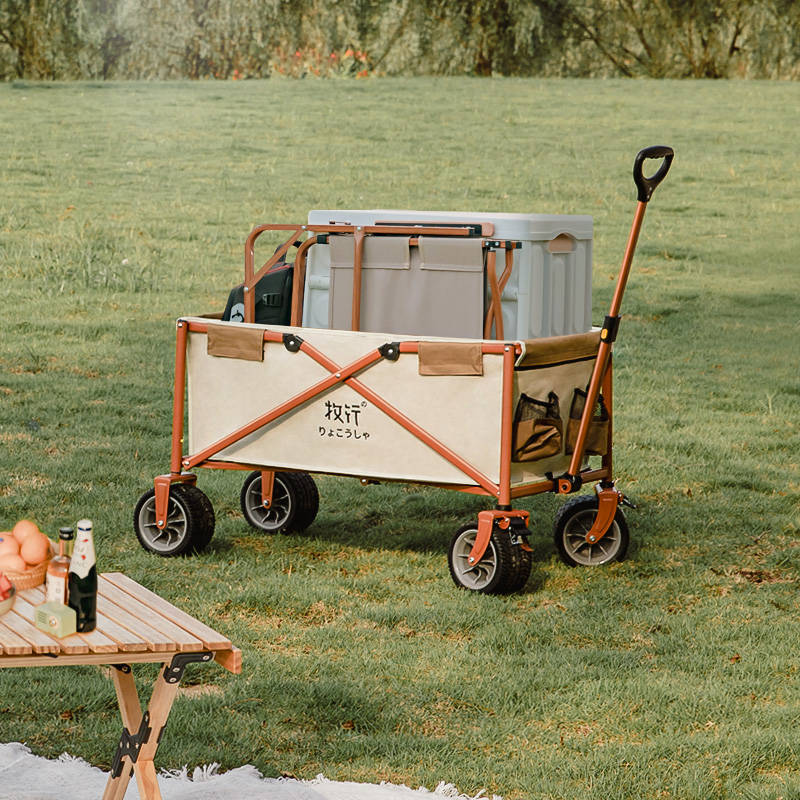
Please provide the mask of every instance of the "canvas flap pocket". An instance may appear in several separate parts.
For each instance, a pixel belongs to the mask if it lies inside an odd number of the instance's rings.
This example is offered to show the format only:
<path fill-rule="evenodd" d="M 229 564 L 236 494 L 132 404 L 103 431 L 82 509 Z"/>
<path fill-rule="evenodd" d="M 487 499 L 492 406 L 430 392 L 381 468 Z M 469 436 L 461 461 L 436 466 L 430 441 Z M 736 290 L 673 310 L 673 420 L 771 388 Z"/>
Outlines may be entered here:
<path fill-rule="evenodd" d="M 207 353 L 212 356 L 231 358 L 255 361 L 263 361 L 263 348 L 264 344 L 263 331 L 260 329 L 245 327 L 238 325 L 209 325 L 207 337 Z"/>
<path fill-rule="evenodd" d="M 608 448 L 609 415 L 602 395 L 598 395 L 598 399 L 589 426 L 584 451 L 584 455 L 606 455 Z M 571 454 L 574 450 L 575 444 L 577 440 L 580 422 L 585 407 L 587 392 L 580 389 L 575 389 L 571 405 L 567 431 L 566 454 Z"/>
<path fill-rule="evenodd" d="M 429 270 L 464 272 L 482 272 L 484 267 L 482 239 L 459 239 L 452 237 L 441 237 L 419 236 L 418 241 L 420 260 L 420 269 Z"/>
<path fill-rule="evenodd" d="M 551 390 L 546 401 L 539 400 L 522 393 L 519 398 L 515 412 L 512 435 L 512 460 L 517 462 L 532 461 L 556 455 L 561 452 L 563 424 L 560 414 L 558 396 Z"/>
<path fill-rule="evenodd" d="M 409 237 L 397 236 L 366 236 L 364 240 L 362 259 L 362 269 L 392 269 L 409 270 L 410 264 Z M 355 252 L 355 244 L 353 235 L 338 235 L 329 237 L 330 253 L 330 263 L 332 269 L 353 268 Z"/>
<path fill-rule="evenodd" d="M 419 374 L 430 376 L 483 376 L 483 357 L 480 343 L 425 342 L 421 341 L 418 346 Z"/>

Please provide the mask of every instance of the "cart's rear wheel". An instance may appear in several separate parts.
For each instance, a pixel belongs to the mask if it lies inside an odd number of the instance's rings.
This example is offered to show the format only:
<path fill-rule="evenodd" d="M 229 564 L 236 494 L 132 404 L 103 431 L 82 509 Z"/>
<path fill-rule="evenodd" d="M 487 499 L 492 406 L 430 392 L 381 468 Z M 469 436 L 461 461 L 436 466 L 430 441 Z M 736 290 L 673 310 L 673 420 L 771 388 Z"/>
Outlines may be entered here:
<path fill-rule="evenodd" d="M 530 573 L 531 565 L 530 553 L 513 544 L 508 532 L 493 530 L 488 546 L 482 558 L 475 564 L 469 564 L 469 555 L 478 533 L 477 524 L 473 522 L 460 527 L 451 541 L 448 556 L 451 578 L 458 587 L 487 594 L 500 594 L 515 591 L 521 588 L 527 580 Z"/>
<path fill-rule="evenodd" d="M 162 529 L 157 528 L 155 508 L 155 490 L 152 489 L 142 495 L 136 506 L 133 517 L 134 529 L 141 544 L 145 549 L 163 556 L 175 556 L 199 552 L 207 546 L 213 536 L 215 524 L 215 517 L 212 505 L 204 493 L 194 485 L 177 483 L 170 486 L 166 526 Z"/>
<path fill-rule="evenodd" d="M 313 478 L 307 472 L 275 472 L 272 501 L 270 508 L 264 508 L 262 501 L 262 486 L 261 471 L 254 471 L 248 475 L 243 485 L 240 496 L 241 509 L 248 523 L 257 530 L 270 533 L 295 531 L 301 532 L 311 525 L 317 514 L 319 506 L 319 494 Z"/>
<path fill-rule="evenodd" d="M 618 507 L 615 516 L 607 533 L 595 543 L 586 542 L 586 535 L 593 525 L 598 509 L 597 496 L 583 495 L 574 498 L 565 503 L 557 514 L 554 525 L 554 540 L 560 556 L 568 566 L 596 566 L 623 560 L 629 544 L 629 530 L 622 509 Z"/>

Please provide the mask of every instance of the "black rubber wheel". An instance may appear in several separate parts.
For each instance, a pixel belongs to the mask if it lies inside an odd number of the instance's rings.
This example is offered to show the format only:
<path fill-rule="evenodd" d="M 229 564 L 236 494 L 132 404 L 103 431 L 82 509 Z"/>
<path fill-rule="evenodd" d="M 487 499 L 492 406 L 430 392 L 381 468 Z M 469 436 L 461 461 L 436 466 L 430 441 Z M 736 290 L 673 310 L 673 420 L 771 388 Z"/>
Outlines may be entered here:
<path fill-rule="evenodd" d="M 213 537 L 215 530 L 215 514 L 213 506 L 207 495 L 195 486 L 187 485 L 187 488 L 191 490 L 191 494 L 195 496 L 203 516 L 203 523 L 197 533 L 194 548 L 194 552 L 199 552 L 206 548 Z"/>
<path fill-rule="evenodd" d="M 207 546 L 213 537 L 215 522 L 213 507 L 204 493 L 194 485 L 177 483 L 170 486 L 166 528 L 160 529 L 156 525 L 155 500 L 155 490 L 151 489 L 141 496 L 135 508 L 133 518 L 134 530 L 141 545 L 145 549 L 163 556 L 174 556 L 200 552 Z"/>
<path fill-rule="evenodd" d="M 597 542 L 593 544 L 586 541 L 585 536 L 593 524 L 597 514 L 598 504 L 596 496 L 582 495 L 571 499 L 564 504 L 557 514 L 554 525 L 554 542 L 563 561 L 570 566 L 597 566 L 623 560 L 626 554 L 629 542 L 629 530 L 622 509 L 618 507 L 615 516 L 607 533 Z"/>
<path fill-rule="evenodd" d="M 307 472 L 275 472 L 272 503 L 270 508 L 265 508 L 262 504 L 261 471 L 254 471 L 247 476 L 240 494 L 240 505 L 245 518 L 252 527 L 265 533 L 290 532 L 302 532 L 311 525 L 317 515 L 319 507 L 319 492 L 313 479 Z"/>
<path fill-rule="evenodd" d="M 477 523 L 472 522 L 460 527 L 451 540 L 448 556 L 448 561 L 451 576 L 457 587 L 487 594 L 503 594 L 521 588 L 530 573 L 530 558 L 527 559 L 527 573 L 522 580 L 525 558 L 520 558 L 518 553 L 530 554 L 513 544 L 508 532 L 494 530 L 483 557 L 474 565 L 469 564 L 468 557 L 478 533 Z"/>
<path fill-rule="evenodd" d="M 532 553 L 524 548 L 519 544 L 512 541 L 511 545 L 512 561 L 512 567 L 509 571 L 505 592 L 510 593 L 517 592 L 524 588 L 530 576 L 532 565 Z M 526 528 L 512 529 L 514 536 L 518 537 L 521 541 L 527 544 L 527 538 L 531 532 Z"/>

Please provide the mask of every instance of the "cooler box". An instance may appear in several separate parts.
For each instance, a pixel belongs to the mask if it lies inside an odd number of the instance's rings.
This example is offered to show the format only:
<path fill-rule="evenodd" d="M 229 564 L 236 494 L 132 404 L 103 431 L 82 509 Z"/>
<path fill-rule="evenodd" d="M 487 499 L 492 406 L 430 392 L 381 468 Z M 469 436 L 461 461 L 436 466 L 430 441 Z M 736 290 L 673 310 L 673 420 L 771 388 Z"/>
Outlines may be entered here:
<path fill-rule="evenodd" d="M 593 217 L 585 215 L 561 215 L 415 211 L 403 210 L 311 210 L 308 216 L 308 224 L 373 225 L 383 223 L 493 223 L 494 231 L 491 238 L 516 240 L 522 243 L 521 249 L 515 250 L 513 272 L 501 296 L 505 339 L 529 339 L 588 332 L 591 327 L 592 245 Z M 347 298 L 346 248 L 336 243 L 312 246 L 308 254 L 303 310 L 303 326 L 317 328 L 349 328 L 349 317 L 338 298 Z M 440 308 L 447 308 L 447 295 L 439 287 L 451 267 L 425 272 L 424 264 L 417 274 L 435 290 L 425 297 Z M 377 297 L 386 281 L 378 278 L 365 251 L 363 314 L 369 315 L 370 294 Z M 474 308 L 463 309 L 464 328 L 459 334 L 481 339 L 482 317 Z M 385 332 L 436 335 L 458 335 L 454 332 L 416 330 L 411 323 L 409 329 Z M 381 330 L 380 320 L 365 317 L 363 330 Z M 484 308 L 488 306 L 488 289 L 481 275 Z M 462 271 L 458 278 L 459 286 L 475 277 Z M 497 273 L 502 272 L 504 264 L 502 250 L 498 254 Z M 336 293 L 337 302 L 334 308 L 332 286 Z M 408 261 L 413 270 L 413 257 Z"/>

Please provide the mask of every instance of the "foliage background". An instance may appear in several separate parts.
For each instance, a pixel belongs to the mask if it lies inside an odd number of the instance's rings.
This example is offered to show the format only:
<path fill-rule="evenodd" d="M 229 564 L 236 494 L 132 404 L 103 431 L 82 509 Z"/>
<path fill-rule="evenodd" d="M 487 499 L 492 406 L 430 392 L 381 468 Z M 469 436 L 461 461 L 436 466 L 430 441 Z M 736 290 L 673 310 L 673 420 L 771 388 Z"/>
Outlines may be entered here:
<path fill-rule="evenodd" d="M 1 0 L 0 5 L 0 79 L 134 79 L 262 77 L 283 74 L 298 76 L 369 75 L 464 75 L 717 78 L 728 77 L 796 79 L 800 73 L 800 3 L 787 0 L 460 0 L 136 0 Z"/>

